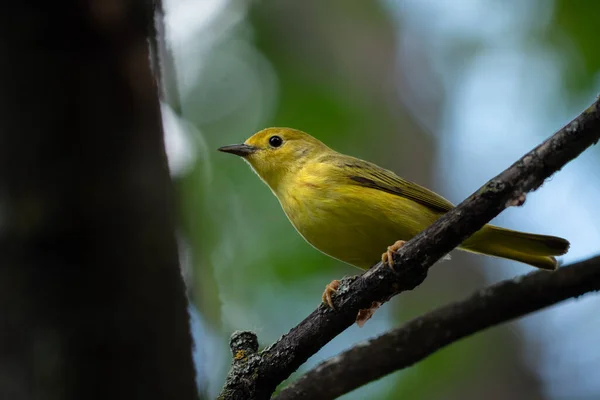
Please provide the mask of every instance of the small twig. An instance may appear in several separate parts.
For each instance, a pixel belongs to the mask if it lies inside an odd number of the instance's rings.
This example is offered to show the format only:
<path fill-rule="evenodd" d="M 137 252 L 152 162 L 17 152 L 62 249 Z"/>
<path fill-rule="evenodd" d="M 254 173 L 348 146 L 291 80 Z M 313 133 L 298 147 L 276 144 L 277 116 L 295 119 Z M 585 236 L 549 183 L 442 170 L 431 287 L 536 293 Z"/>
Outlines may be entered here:
<path fill-rule="evenodd" d="M 555 272 L 540 271 L 521 277 L 505 281 L 479 291 L 464 300 L 447 305 L 414 319 L 403 326 L 356 346 L 316 366 L 276 396 L 275 400 L 290 400 L 303 399 L 320 400 L 333 399 L 395 371 L 408 367 L 450 344 L 470 335 L 560 302 L 593 291 L 600 291 L 600 256 L 562 268 Z"/>
<path fill-rule="evenodd" d="M 341 332 L 354 323 L 359 310 L 369 308 L 373 301 L 383 302 L 400 292 L 413 289 L 425 279 L 429 267 L 492 219 L 508 206 L 519 203 L 527 193 L 540 187 L 543 181 L 600 139 L 600 102 L 596 102 L 553 136 L 524 156 L 509 168 L 491 180 L 479 190 L 424 231 L 406 243 L 393 259 L 395 272 L 379 263 L 350 284 L 348 289 L 334 298 L 336 311 L 320 306 L 282 338 L 259 354 L 260 360 L 254 368 L 245 369 L 241 377 L 239 369 L 233 368 L 220 395 L 220 399 L 268 399 L 276 387 L 312 355 Z"/>

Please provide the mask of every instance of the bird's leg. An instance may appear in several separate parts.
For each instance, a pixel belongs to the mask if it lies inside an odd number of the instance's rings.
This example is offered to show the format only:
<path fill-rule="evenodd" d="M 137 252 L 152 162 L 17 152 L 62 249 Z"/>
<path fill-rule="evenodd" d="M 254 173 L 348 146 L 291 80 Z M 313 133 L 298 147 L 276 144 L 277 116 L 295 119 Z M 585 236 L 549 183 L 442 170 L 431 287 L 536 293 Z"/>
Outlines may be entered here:
<path fill-rule="evenodd" d="M 332 295 L 336 293 L 340 285 L 340 281 L 338 280 L 334 280 L 328 284 L 325 289 L 322 295 L 322 299 L 323 303 L 326 303 L 332 310 L 335 309 L 332 299 Z"/>
<path fill-rule="evenodd" d="M 391 269 L 393 265 L 393 253 L 397 251 L 407 242 L 403 240 L 397 240 L 393 245 L 389 246 L 388 245 L 387 251 L 382 254 L 381 259 L 382 263 L 389 266 Z"/>

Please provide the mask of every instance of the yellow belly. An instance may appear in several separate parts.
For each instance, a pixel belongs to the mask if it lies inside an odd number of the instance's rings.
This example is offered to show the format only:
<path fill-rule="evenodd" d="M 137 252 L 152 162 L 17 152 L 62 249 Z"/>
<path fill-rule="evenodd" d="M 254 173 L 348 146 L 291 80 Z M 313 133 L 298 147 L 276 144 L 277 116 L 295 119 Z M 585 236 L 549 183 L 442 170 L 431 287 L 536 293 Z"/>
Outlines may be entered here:
<path fill-rule="evenodd" d="M 348 185 L 326 190 L 315 188 L 297 191 L 291 191 L 278 196 L 284 210 L 289 219 L 298 232 L 313 246 L 327 255 L 359 268 L 368 269 L 379 261 L 389 245 L 398 240 L 409 240 L 441 216 L 420 204 L 399 196 L 368 188 Z"/>

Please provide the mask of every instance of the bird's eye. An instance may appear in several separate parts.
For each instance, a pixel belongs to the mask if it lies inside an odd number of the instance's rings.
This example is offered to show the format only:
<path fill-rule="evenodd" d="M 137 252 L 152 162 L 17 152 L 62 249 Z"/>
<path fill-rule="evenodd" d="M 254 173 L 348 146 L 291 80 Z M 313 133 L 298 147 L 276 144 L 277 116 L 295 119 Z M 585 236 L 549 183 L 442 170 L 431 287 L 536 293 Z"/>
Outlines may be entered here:
<path fill-rule="evenodd" d="M 269 139 L 269 143 L 271 147 L 276 147 L 274 148 L 281 146 L 283 142 L 282 138 L 278 136 L 271 136 Z"/>

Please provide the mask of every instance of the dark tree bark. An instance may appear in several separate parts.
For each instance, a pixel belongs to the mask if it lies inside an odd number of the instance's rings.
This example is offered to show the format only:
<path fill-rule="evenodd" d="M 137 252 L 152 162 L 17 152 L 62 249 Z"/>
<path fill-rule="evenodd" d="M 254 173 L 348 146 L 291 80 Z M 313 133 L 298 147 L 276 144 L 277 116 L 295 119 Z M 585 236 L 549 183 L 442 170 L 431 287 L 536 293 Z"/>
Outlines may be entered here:
<path fill-rule="evenodd" d="M 172 213 L 171 185 L 164 150 L 156 86 L 149 68 L 147 35 L 152 14 L 152 3 L 140 0 L 120 1 L 97 0 L 56 2 L 24 0 L 5 7 L 0 15 L 0 282 L 0 399 L 191 399 L 196 397 L 186 301 L 179 268 Z"/>

